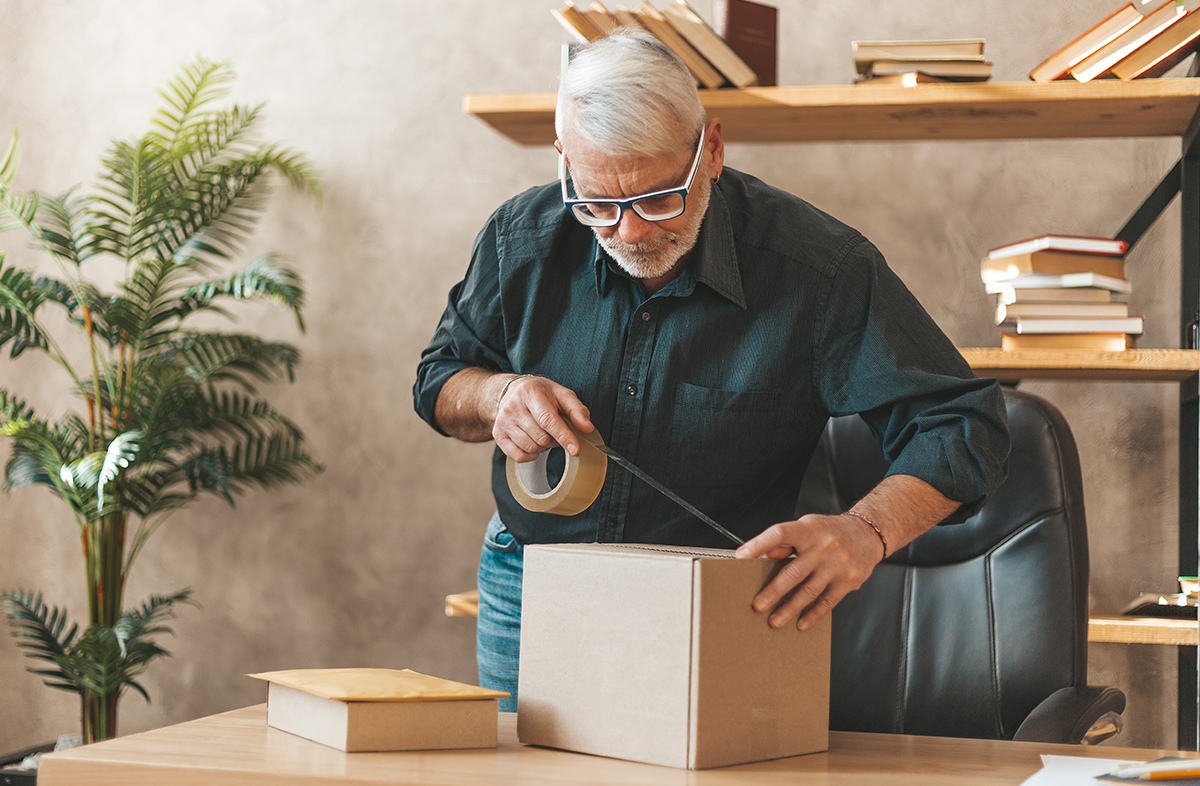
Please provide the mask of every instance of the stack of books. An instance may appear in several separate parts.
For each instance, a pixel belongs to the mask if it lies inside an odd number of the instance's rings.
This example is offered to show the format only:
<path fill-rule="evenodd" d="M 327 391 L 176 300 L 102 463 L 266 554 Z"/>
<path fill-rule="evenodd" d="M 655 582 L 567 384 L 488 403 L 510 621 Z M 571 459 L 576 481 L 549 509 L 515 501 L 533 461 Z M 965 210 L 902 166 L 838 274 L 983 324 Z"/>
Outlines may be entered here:
<path fill-rule="evenodd" d="M 710 89 L 731 86 L 772 85 L 776 83 L 777 59 L 777 8 L 745 0 L 713 0 L 714 27 L 710 27 L 685 0 L 675 0 L 659 11 L 648 1 L 631 10 L 619 6 L 611 12 L 598 0 L 584 10 L 568 1 L 564 7 L 550 11 L 577 43 L 585 43 L 599 39 L 622 27 L 644 28 L 657 37 L 679 55 L 692 73 L 698 85 Z"/>
<path fill-rule="evenodd" d="M 956 40 L 898 41 L 852 41 L 857 84 L 901 84 L 909 86 L 924 82 L 955 81 L 986 81 L 992 76 L 992 64 L 984 60 L 984 39 L 961 39 Z"/>
<path fill-rule="evenodd" d="M 1200 14 L 1186 11 L 1181 1 L 1168 0 L 1148 14 L 1143 15 L 1129 1 L 1053 54 L 1030 73 L 1030 78 L 1037 82 L 1073 78 L 1083 83 L 1098 78 L 1114 77 L 1124 80 L 1160 77 L 1177 65 L 1200 46 Z"/>
<path fill-rule="evenodd" d="M 1116 239 L 1059 235 L 1043 235 L 990 250 L 980 269 L 987 292 L 997 296 L 995 323 L 1001 327 L 1002 349 L 1086 349 L 1116 351 L 1135 347 L 1137 338 L 1143 331 L 1143 316 L 1130 316 L 1125 299 L 1132 289 L 1125 277 L 1124 258 L 1129 244 Z"/>

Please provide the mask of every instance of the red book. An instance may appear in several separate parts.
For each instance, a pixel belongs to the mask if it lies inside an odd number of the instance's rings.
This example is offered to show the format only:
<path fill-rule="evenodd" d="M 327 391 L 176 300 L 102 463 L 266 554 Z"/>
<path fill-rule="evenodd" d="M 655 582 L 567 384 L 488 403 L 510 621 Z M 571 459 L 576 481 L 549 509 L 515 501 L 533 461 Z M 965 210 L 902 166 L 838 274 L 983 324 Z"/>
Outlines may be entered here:
<path fill-rule="evenodd" d="M 758 75 L 758 86 L 773 86 L 777 85 L 778 8 L 746 0 L 712 0 L 713 29 L 745 62 Z"/>

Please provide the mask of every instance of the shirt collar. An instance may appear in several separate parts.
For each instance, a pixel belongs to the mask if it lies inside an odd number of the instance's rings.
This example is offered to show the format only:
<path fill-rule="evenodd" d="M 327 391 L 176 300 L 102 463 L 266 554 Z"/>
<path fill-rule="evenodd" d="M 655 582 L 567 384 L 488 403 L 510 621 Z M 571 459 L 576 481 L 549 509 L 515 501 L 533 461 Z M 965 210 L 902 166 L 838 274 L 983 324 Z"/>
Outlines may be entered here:
<path fill-rule="evenodd" d="M 739 268 L 728 207 L 719 187 L 714 185 L 692 260 L 680 276 L 665 289 L 681 296 L 689 295 L 694 289 L 694 283 L 702 283 L 744 310 L 747 308 Z M 606 276 L 614 273 L 625 277 L 594 237 L 593 248 L 598 292 L 603 294 Z"/>

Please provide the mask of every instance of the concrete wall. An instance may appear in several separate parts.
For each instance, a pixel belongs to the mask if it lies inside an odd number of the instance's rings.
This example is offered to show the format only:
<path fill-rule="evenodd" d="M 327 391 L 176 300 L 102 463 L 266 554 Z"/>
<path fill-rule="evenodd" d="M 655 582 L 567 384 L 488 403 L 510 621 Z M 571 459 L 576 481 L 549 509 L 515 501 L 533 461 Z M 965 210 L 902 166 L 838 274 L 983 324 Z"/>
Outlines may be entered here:
<path fill-rule="evenodd" d="M 553 90 L 564 36 L 548 12 L 552 1 L 298 0 L 7 0 L 0 35 L 0 139 L 19 125 L 25 154 L 18 185 L 54 192 L 91 180 L 108 140 L 142 134 L 159 102 L 155 90 L 197 53 L 235 63 L 237 100 L 268 103 L 268 134 L 308 153 L 324 175 L 322 208 L 281 190 L 251 249 L 288 253 L 309 282 L 308 334 L 299 335 L 287 315 L 266 308 L 246 314 L 241 326 L 298 343 L 306 356 L 297 383 L 268 393 L 305 428 L 328 471 L 303 487 L 244 496 L 235 511 L 212 499 L 176 515 L 146 549 L 127 592 L 130 601 L 191 586 L 203 607 L 180 611 L 170 659 L 154 664 L 144 679 L 154 704 L 130 696 L 122 703 L 122 732 L 133 732 L 262 701 L 262 686 L 240 675 L 269 669 L 358 665 L 409 667 L 467 681 L 474 679 L 473 622 L 442 616 L 443 595 L 472 587 L 480 537 L 491 508 L 487 474 L 490 447 L 460 445 L 438 437 L 411 412 L 413 369 L 443 306 L 446 291 L 462 275 L 475 232 L 504 197 L 556 176 L 552 149 L 522 149 L 459 112 L 462 93 Z M 732 146 L 727 163 L 789 189 L 867 233 L 958 345 L 998 345 L 990 304 L 976 275 L 979 257 L 988 247 L 1043 232 L 1113 234 L 1175 160 L 1177 141 L 1096 141 Z M 1177 388 L 1169 384 L 1028 384 L 1062 408 L 1075 429 L 1084 460 L 1091 534 L 1093 606 L 1115 609 L 1143 590 L 1170 591 L 1175 572 Z M 1000 81 L 1021 80 L 1041 59 L 1112 9 L 1114 0 L 1012 0 L 1004 3 L 922 0 L 781 1 L 781 84 L 849 83 L 851 39 L 983 36 Z M 23 489 L 0 498 L 0 588 L 37 588 L 78 615 L 84 611 L 78 538 L 65 508 L 40 490 Z M 1125 744 L 1174 747 L 1174 650 L 1097 644 L 1091 650 L 1092 682 L 1120 685 L 1131 697 Z M 0 753 L 39 743 L 78 727 L 73 697 L 44 689 L 6 635 L 0 635 Z M 1133 312 L 1147 316 L 1145 346 L 1178 346 L 1178 212 L 1173 207 L 1129 258 Z M 73 405 L 59 372 L 41 360 L 0 361 L 0 383 L 54 415 Z M 14 232 L 0 239 L 11 259 L 44 265 Z"/>

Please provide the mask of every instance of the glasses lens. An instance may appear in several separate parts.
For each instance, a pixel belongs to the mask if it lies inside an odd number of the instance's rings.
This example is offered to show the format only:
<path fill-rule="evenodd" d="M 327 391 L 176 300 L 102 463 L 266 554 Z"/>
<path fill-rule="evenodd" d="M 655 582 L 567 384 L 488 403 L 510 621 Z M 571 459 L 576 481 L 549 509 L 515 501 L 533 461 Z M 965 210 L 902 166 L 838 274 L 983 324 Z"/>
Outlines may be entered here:
<path fill-rule="evenodd" d="M 605 203 L 588 203 L 571 204 L 572 209 L 576 217 L 585 225 L 596 226 L 609 226 L 617 223 L 619 219 L 620 209 L 617 205 Z"/>
<path fill-rule="evenodd" d="M 684 212 L 685 202 L 683 194 L 679 193 L 672 193 L 639 200 L 634 203 L 634 209 L 642 218 L 652 221 L 666 220 L 680 215 Z"/>

